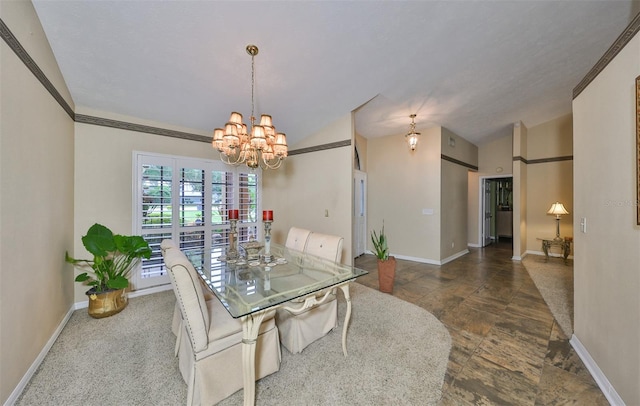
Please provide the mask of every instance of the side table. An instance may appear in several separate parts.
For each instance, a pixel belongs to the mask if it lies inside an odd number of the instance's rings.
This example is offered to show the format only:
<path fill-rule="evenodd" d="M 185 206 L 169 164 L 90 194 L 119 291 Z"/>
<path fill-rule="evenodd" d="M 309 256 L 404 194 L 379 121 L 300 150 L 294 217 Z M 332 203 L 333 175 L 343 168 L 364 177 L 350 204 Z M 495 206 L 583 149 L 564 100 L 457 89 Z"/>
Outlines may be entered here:
<path fill-rule="evenodd" d="M 536 238 L 542 241 L 542 248 L 546 258 L 547 262 L 549 258 L 549 249 L 554 246 L 558 246 L 561 247 L 564 260 L 564 263 L 567 264 L 567 259 L 571 249 L 571 240 L 563 239 L 558 240 L 553 238 Z"/>

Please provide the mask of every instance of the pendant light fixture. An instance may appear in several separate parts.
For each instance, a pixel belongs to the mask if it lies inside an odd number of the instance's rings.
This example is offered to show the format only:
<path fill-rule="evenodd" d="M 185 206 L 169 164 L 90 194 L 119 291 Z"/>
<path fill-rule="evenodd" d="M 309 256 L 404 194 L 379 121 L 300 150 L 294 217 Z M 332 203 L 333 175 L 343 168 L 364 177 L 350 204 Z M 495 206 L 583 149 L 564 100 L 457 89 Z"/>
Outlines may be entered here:
<path fill-rule="evenodd" d="M 415 124 L 414 120 L 416 116 L 416 114 L 412 114 L 410 115 L 411 121 L 410 128 L 409 132 L 405 135 L 405 137 L 412 152 L 416 149 L 417 144 L 420 133 L 415 131 Z"/>
<path fill-rule="evenodd" d="M 247 125 L 242 122 L 242 113 L 232 112 L 229 121 L 225 124 L 224 129 L 218 127 L 214 130 L 212 146 L 219 151 L 221 160 L 227 164 L 232 165 L 246 164 L 249 168 L 278 169 L 288 154 L 288 148 L 285 134 L 276 132 L 271 115 L 261 114 L 260 125 L 255 125 L 254 106 L 255 71 L 254 64 L 254 59 L 260 50 L 254 45 L 247 45 L 246 51 L 251 57 L 251 114 L 250 119 L 251 127 L 248 133 Z"/>

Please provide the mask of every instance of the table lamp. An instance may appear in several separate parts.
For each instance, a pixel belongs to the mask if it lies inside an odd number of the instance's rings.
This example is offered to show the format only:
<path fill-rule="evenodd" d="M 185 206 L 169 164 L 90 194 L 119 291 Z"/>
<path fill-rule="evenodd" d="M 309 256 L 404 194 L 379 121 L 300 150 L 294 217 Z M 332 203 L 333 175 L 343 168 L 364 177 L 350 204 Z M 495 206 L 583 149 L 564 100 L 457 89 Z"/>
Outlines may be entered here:
<path fill-rule="evenodd" d="M 569 213 L 565 208 L 562 203 L 558 202 L 557 202 L 553 204 L 552 204 L 551 208 L 548 210 L 547 214 L 556 216 L 556 237 L 553 239 L 556 241 L 560 241 L 563 239 L 560 237 L 559 224 L 560 220 L 560 216 L 563 215 L 569 214 Z"/>

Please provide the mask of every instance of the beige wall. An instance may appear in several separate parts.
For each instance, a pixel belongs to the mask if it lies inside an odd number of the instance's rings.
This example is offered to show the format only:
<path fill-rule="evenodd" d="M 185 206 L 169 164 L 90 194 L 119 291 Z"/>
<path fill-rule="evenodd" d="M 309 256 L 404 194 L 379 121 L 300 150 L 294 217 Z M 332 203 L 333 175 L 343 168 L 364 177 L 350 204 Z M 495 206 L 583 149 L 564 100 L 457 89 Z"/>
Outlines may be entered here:
<path fill-rule="evenodd" d="M 568 114 L 531 128 L 524 127 L 514 128 L 514 134 L 496 139 L 479 146 L 479 168 L 477 176 L 470 175 L 469 203 L 469 219 L 468 240 L 470 245 L 479 245 L 479 177 L 511 176 L 516 172 L 518 179 L 518 191 L 519 207 L 528 208 L 524 216 L 514 210 L 514 224 L 520 226 L 514 231 L 520 236 L 513 242 L 517 248 L 514 255 L 518 258 L 527 252 L 541 254 L 540 242 L 537 237 L 555 237 L 555 217 L 545 214 L 554 201 L 561 201 L 571 214 L 561 218 L 561 236 L 573 236 L 573 164 L 572 160 L 553 160 L 562 157 L 570 157 L 573 153 L 572 132 L 572 115 Z M 529 163 L 513 160 L 513 156 L 523 156 Z M 551 159 L 551 162 L 534 162 L 541 159 Z M 514 148 L 513 141 L 515 136 L 519 137 Z M 525 143 L 523 149 L 521 142 Z"/>
<path fill-rule="evenodd" d="M 480 218 L 479 207 L 480 199 L 479 195 L 480 187 L 480 177 L 479 172 L 468 171 L 468 175 L 467 210 L 467 244 L 472 247 L 477 247 L 481 246 L 479 227 L 480 227 Z"/>
<path fill-rule="evenodd" d="M 4 41 L 0 41 L 0 176 L 1 181 L 0 210 L 0 403 L 5 403 L 64 318 L 73 303 L 73 272 L 64 261 L 64 252 L 73 245 L 73 121 Z M 72 103 L 44 34 L 30 2 L 4 2 L 0 3 L 0 17 L 73 108 Z"/>
<path fill-rule="evenodd" d="M 441 154 L 471 165 L 477 165 L 477 147 L 448 130 L 440 127 L 422 129 L 418 145 L 415 151 L 410 151 L 402 135 L 393 135 L 367 140 L 368 218 L 368 233 L 380 230 L 384 221 L 385 231 L 388 237 L 391 253 L 400 258 L 432 263 L 439 263 L 467 250 L 468 169 L 464 166 L 441 159 Z M 449 138 L 455 139 L 455 146 L 449 146 Z"/>
<path fill-rule="evenodd" d="M 640 73 L 640 35 L 633 38 L 580 95 L 573 101 L 574 155 L 574 202 L 573 213 L 575 233 L 574 288 L 575 319 L 574 333 L 626 405 L 640 405 L 640 305 L 640 226 L 636 225 L 636 176 L 635 79 Z M 586 218 L 586 234 L 580 231 L 580 218 Z"/>
<path fill-rule="evenodd" d="M 441 147 L 441 127 L 433 127 L 420 130 L 421 134 L 416 150 L 412 152 L 408 147 L 403 135 L 395 135 L 369 139 L 367 145 L 368 214 L 367 223 L 368 235 L 374 230 L 380 231 L 384 220 L 385 231 L 387 235 L 391 254 L 400 257 L 437 263 L 440 259 L 440 223 L 441 209 L 440 205 L 441 163 L 440 153 Z M 431 209 L 434 214 L 427 215 L 423 214 L 423 209 Z M 369 238 L 368 249 L 373 250 Z"/>
<path fill-rule="evenodd" d="M 571 156 L 573 153 L 573 118 L 572 114 L 567 114 L 539 125 L 528 128 L 527 151 L 527 158 L 530 160 Z"/>
<path fill-rule="evenodd" d="M 513 172 L 513 133 L 485 143 L 481 144 L 478 149 L 478 171 L 480 175 L 487 176 L 510 176 Z"/>
<path fill-rule="evenodd" d="M 539 164 L 533 164 L 527 165 L 527 205 L 528 209 L 526 234 L 527 238 L 527 250 L 541 255 L 541 242 L 538 238 L 556 237 L 556 216 L 546 214 L 553 203 L 557 201 L 561 202 L 570 214 L 561 216 L 560 225 L 560 237 L 573 236 L 573 161 L 562 161 Z M 552 248 L 552 252 L 559 253 L 556 248 Z"/>
<path fill-rule="evenodd" d="M 441 154 L 465 163 L 472 166 L 478 166 L 478 155 L 479 151 L 477 146 L 471 143 L 447 129 L 443 127 L 441 130 Z M 453 140 L 453 145 L 450 144 L 449 140 Z"/>
<path fill-rule="evenodd" d="M 440 257 L 441 261 L 467 252 L 468 236 L 468 220 L 469 168 L 443 159 L 441 163 L 441 228 Z M 473 166 L 478 166 L 478 148 L 474 145 L 445 128 L 441 130 L 441 154 Z M 449 141 L 453 139 L 453 146 Z"/>
<path fill-rule="evenodd" d="M 87 124 L 75 123 L 75 212 L 74 233 L 76 237 L 74 241 L 73 256 L 83 258 L 89 255 L 84 248 L 80 238 L 93 223 L 97 222 L 105 225 L 116 233 L 129 234 L 133 233 L 133 189 L 132 185 L 133 173 L 133 151 L 139 151 L 207 159 L 218 159 L 218 153 L 207 143 L 179 139 L 156 135 Z M 177 128 L 162 124 L 101 112 L 90 111 L 79 108 L 77 112 L 139 124 L 150 125 L 193 133 L 199 133 L 193 129 Z M 85 301 L 86 285 L 75 283 L 75 302 Z"/>
<path fill-rule="evenodd" d="M 275 242 L 284 243 L 290 227 L 295 226 L 309 229 L 316 232 L 338 235 L 344 237 L 343 250 L 343 263 L 352 264 L 352 217 L 353 145 L 289 156 L 280 170 L 263 172 L 263 202 L 274 210 L 273 237 Z M 307 138 L 301 143 L 290 147 L 290 150 L 317 146 L 339 141 L 349 140 L 353 139 L 353 122 L 351 114 L 347 114 L 315 134 Z"/>
<path fill-rule="evenodd" d="M 529 162 L 527 166 L 527 243 L 526 247 L 527 251 L 541 254 L 541 243 L 537 238 L 546 237 L 555 237 L 556 223 L 555 216 L 545 214 L 554 202 L 560 201 L 571 214 L 561 216 L 560 227 L 560 233 L 562 237 L 573 236 L 573 160 L 542 162 L 536 163 L 535 160 L 568 157 L 573 156 L 573 134 L 572 115 L 569 114 L 528 129 L 527 144 L 527 158 Z M 555 253 L 560 254 L 555 247 Z"/>
<path fill-rule="evenodd" d="M 527 243 L 527 237 L 526 233 L 527 225 L 527 193 L 528 167 L 522 160 L 513 161 L 513 255 L 514 259 L 520 259 L 525 255 Z M 513 127 L 513 157 L 521 157 L 527 160 L 527 128 L 521 122 Z"/>
<path fill-rule="evenodd" d="M 463 166 L 445 160 L 441 160 L 441 227 L 440 250 L 439 260 L 445 260 L 454 256 L 454 255 L 467 252 L 467 225 L 468 175 L 469 170 Z"/>

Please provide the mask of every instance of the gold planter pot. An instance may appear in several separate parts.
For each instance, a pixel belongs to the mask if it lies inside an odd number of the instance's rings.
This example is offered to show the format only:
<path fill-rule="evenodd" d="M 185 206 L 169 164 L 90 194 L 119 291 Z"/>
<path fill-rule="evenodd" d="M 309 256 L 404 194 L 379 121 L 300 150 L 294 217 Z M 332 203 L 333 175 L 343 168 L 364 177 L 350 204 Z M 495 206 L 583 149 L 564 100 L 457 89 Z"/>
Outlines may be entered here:
<path fill-rule="evenodd" d="M 88 311 L 89 316 L 96 318 L 102 318 L 111 316 L 120 312 L 127 306 L 128 302 L 127 294 L 125 289 L 113 290 L 95 293 L 92 289 L 86 292 L 86 293 L 89 298 Z"/>

